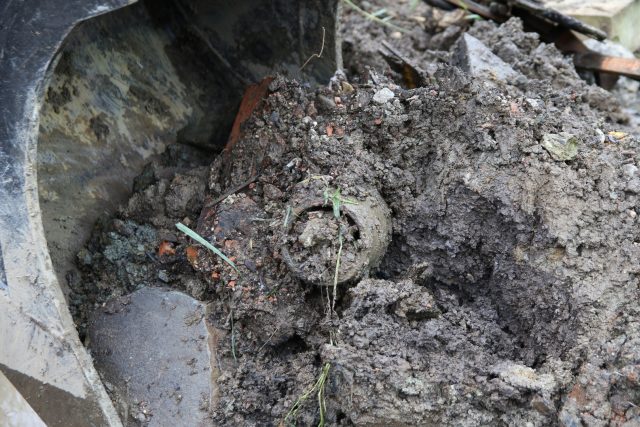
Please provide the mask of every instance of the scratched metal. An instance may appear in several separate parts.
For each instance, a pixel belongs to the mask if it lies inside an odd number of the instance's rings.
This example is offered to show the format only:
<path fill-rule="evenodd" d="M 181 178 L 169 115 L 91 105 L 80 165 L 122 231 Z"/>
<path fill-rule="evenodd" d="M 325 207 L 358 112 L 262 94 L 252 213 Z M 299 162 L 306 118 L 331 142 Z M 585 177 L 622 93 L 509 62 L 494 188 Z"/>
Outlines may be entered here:
<path fill-rule="evenodd" d="M 0 292 L 0 369 L 25 398 L 47 425 L 121 425 L 88 355 L 79 340 L 52 268 L 42 227 L 37 188 L 35 162 L 39 111 L 48 70 L 55 53 L 71 29 L 80 21 L 128 5 L 126 0 L 69 0 L 61 1 L 39 0 L 23 1 L 5 0 L 0 3 L 0 242 L 3 260 L 2 277 L 9 292 Z M 48 396 L 57 396 L 55 400 L 41 397 L 43 387 L 51 392 Z"/>
<path fill-rule="evenodd" d="M 4 263 L 2 253 L 2 249 L 0 245 L 0 290 L 4 290 L 8 289 L 8 286 L 6 276 L 4 269 Z"/>

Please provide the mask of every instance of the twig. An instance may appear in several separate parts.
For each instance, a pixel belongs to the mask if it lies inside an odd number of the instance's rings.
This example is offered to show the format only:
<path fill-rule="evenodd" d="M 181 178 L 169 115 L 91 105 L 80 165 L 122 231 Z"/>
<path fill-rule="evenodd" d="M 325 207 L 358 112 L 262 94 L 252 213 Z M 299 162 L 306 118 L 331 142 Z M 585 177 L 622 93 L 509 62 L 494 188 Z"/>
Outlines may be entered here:
<path fill-rule="evenodd" d="M 316 53 L 312 54 L 300 68 L 300 71 L 305 68 L 306 65 L 314 58 L 321 58 L 324 49 L 325 43 L 325 36 L 326 30 L 325 32 L 325 27 L 322 27 L 322 43 L 321 47 L 320 52 L 316 54 Z"/>
<path fill-rule="evenodd" d="M 572 17 L 561 13 L 553 9 L 547 8 L 542 4 L 528 0 L 518 0 L 514 2 L 514 7 L 518 7 L 539 16 L 554 22 L 565 28 L 576 31 L 601 41 L 607 37 L 607 34 L 601 30 Z"/>
<path fill-rule="evenodd" d="M 409 63 L 409 61 L 404 57 L 392 46 L 386 41 L 382 39 L 381 43 L 385 48 L 399 60 L 405 63 Z"/>
<path fill-rule="evenodd" d="M 179 230 L 198 242 L 213 252 L 221 258 L 228 264 L 234 268 L 235 271 L 239 273 L 237 266 L 225 255 L 217 248 L 210 243 L 205 239 L 194 231 L 188 227 L 181 223 L 177 223 L 176 226 Z"/>
<path fill-rule="evenodd" d="M 235 187 L 227 191 L 217 198 L 211 202 L 207 204 L 207 207 L 211 208 L 224 200 L 231 195 L 232 195 L 241 190 L 245 187 L 254 182 L 258 177 L 257 173 L 251 177 L 246 181 Z"/>
<path fill-rule="evenodd" d="M 258 353 L 268 344 L 275 334 L 279 329 L 279 327 L 276 327 L 272 333 L 268 338 L 258 350 L 257 353 Z"/>

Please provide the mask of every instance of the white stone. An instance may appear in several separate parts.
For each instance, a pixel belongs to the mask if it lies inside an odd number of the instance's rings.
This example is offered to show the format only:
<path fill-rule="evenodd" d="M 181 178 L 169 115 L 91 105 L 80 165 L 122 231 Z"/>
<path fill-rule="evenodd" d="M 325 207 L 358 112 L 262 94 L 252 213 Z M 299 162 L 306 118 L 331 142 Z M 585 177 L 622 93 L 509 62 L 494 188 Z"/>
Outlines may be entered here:
<path fill-rule="evenodd" d="M 386 103 L 395 97 L 395 94 L 390 89 L 386 87 L 376 92 L 373 97 L 373 101 L 379 104 L 384 104 Z"/>
<path fill-rule="evenodd" d="M 624 173 L 626 177 L 631 178 L 635 177 L 637 175 L 638 169 L 634 164 L 625 164 L 623 167 L 623 173 Z"/>

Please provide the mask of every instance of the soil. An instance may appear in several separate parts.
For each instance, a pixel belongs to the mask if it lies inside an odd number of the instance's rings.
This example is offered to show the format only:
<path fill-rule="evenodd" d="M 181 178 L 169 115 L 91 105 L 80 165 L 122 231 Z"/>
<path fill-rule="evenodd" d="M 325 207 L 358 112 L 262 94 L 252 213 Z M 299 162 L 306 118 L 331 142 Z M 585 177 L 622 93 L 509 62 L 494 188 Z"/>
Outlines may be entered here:
<path fill-rule="evenodd" d="M 196 166 L 197 156 L 171 154 L 150 165 L 136 182 L 136 192 L 115 218 L 103 221 L 78 257 L 83 276 L 72 281 L 80 331 L 93 309 L 107 299 L 146 286 L 170 286 L 210 303 L 210 322 L 228 335 L 219 341 L 219 395 L 209 411 L 215 425 L 283 425 L 292 406 L 316 380 L 326 362 L 330 364 L 326 388 L 324 421 L 329 425 L 505 425 L 628 426 L 640 424 L 640 256 L 638 142 L 619 104 L 609 92 L 581 81 L 568 58 L 527 32 L 515 18 L 500 26 L 438 14 L 425 6 L 388 5 L 396 24 L 411 30 L 401 35 L 348 10 L 343 17 L 347 76 L 338 73 L 330 86 L 317 89 L 279 76 L 270 84 L 268 96 L 243 126 L 243 135 L 228 157 L 220 156 L 209 166 Z M 332 283 L 341 235 L 344 258 L 359 251 L 357 235 L 342 211 L 338 220 L 330 207 L 291 218 L 292 200 L 301 183 L 313 181 L 309 197 L 322 198 L 339 188 L 341 197 L 358 203 L 374 189 L 389 206 L 393 227 L 392 239 L 381 262 L 360 281 L 336 286 L 335 312 L 331 312 Z M 510 82 L 473 76 L 448 63 L 457 38 L 467 29 L 519 74 Z M 420 67 L 422 86 L 412 89 L 376 53 L 382 39 Z M 578 153 L 560 161 L 543 144 L 546 135 L 573 134 Z M 311 285 L 290 270 L 281 255 L 286 244 L 297 261 L 314 260 L 308 267 L 329 286 Z M 196 231 L 229 256 L 237 269 L 174 229 L 178 220 Z M 314 393 L 296 415 L 298 425 L 318 424 L 321 413 Z M 218 201 L 230 188 L 239 190 Z"/>
<path fill-rule="evenodd" d="M 311 283 L 330 285 L 333 281 L 333 274 L 338 258 L 338 252 L 340 251 L 341 264 L 338 277 L 343 277 L 350 264 L 356 261 L 355 254 L 358 250 L 357 227 L 349 223 L 346 217 L 340 216 L 337 221 L 332 212 L 324 210 L 304 212 L 301 218 L 297 218 L 289 235 L 288 242 L 289 251 L 292 255 L 292 264 L 304 271 L 301 277 Z M 340 244 L 341 239 L 344 243 Z"/>

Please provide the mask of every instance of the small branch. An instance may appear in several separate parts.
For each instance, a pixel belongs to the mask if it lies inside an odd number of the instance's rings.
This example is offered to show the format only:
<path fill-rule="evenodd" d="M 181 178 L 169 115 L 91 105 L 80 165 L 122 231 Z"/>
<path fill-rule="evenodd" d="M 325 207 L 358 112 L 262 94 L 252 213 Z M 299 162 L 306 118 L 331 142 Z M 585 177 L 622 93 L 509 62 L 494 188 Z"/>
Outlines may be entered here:
<path fill-rule="evenodd" d="M 236 363 L 238 362 L 236 354 L 236 349 L 235 328 L 233 312 L 234 311 L 231 311 L 230 324 L 231 322 L 231 339 L 232 353 L 234 360 Z"/>
<path fill-rule="evenodd" d="M 210 208 L 216 205 L 224 200 L 231 195 L 232 195 L 241 190 L 245 187 L 257 180 L 258 176 L 257 174 L 251 177 L 246 181 L 243 182 L 239 185 L 227 191 L 217 198 L 211 202 L 207 203 L 207 207 Z"/>

